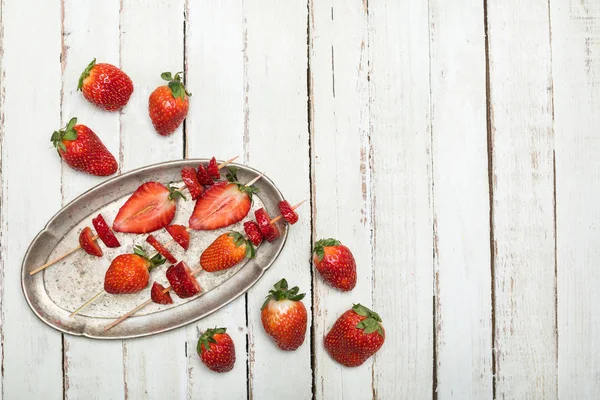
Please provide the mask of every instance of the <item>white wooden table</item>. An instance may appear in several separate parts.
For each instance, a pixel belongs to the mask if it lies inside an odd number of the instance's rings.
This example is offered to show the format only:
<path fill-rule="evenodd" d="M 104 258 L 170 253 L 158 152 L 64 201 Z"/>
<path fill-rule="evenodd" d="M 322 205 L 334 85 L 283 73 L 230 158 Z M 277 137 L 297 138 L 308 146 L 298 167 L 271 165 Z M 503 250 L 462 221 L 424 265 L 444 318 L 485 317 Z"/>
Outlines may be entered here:
<path fill-rule="evenodd" d="M 1 284 L 2 394 L 4 399 L 449 399 L 593 399 L 600 393 L 600 2 L 596 0 L 308 0 L 102 0 L 2 0 L 0 29 L 1 251 Z M 20 289 L 20 262 L 32 237 L 61 206 L 102 180 L 63 167 L 49 143 L 50 133 L 74 116 L 93 128 L 117 158 L 122 172 L 159 161 L 215 155 L 222 160 L 239 154 L 242 161 L 269 174 L 290 200 L 309 199 L 279 261 L 248 294 L 210 317 L 173 332 L 139 340 L 101 342 L 63 335 L 39 322 L 26 305 Z M 388 336 L 381 352 L 357 369 L 340 368 L 324 351 L 322 338 L 334 320 L 357 301 L 381 313 Z M 311 319 L 306 343 L 295 353 L 279 352 L 263 331 L 258 310 L 269 287 L 282 276 L 305 291 Z M 133 78 L 136 90 L 122 113 L 101 112 L 75 91 L 79 74 L 93 57 L 118 65 Z M 153 132 L 147 113 L 147 96 L 160 82 L 160 72 L 185 70 L 191 97 L 190 113 L 182 129 L 166 139 Z M 336 236 L 355 252 L 359 276 L 357 287 L 350 293 L 335 292 L 311 271 L 309 256 L 314 239 Z M 194 351 L 199 329 L 226 325 L 238 348 L 234 371 L 220 376 L 205 369 Z"/>

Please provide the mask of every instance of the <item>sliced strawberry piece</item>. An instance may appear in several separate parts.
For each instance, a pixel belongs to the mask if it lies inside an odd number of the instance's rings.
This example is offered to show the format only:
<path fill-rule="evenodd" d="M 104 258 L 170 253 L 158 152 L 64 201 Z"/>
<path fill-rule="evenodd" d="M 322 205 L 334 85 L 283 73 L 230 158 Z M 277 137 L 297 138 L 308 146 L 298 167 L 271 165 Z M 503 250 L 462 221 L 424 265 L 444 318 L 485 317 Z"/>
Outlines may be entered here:
<path fill-rule="evenodd" d="M 103 252 L 96 240 L 94 240 L 91 228 L 85 227 L 82 231 L 79 236 L 79 243 L 81 247 L 86 253 L 99 257 L 103 256 Z"/>
<path fill-rule="evenodd" d="M 190 236 L 187 230 L 184 226 L 180 225 L 174 225 L 176 224 L 165 227 L 167 231 L 176 242 L 185 250 L 189 249 Z"/>
<path fill-rule="evenodd" d="M 119 232 L 136 233 L 141 234 L 151 232 L 167 226 L 174 219 L 176 208 L 176 198 L 180 197 L 184 198 L 182 194 L 172 188 L 168 188 L 157 182 L 148 182 L 143 184 L 137 189 L 120 209 L 113 223 L 113 230 Z"/>
<path fill-rule="evenodd" d="M 110 248 L 115 248 L 120 247 L 120 243 L 100 213 L 96 218 L 92 219 L 92 223 L 98 235 L 105 245 Z"/>
<path fill-rule="evenodd" d="M 146 239 L 146 242 L 156 249 L 157 252 L 164 257 L 171 263 L 173 264 L 177 262 L 177 259 L 169 252 L 167 248 L 162 245 L 151 233 Z"/>
<path fill-rule="evenodd" d="M 263 239 L 263 236 L 257 223 L 253 221 L 248 221 L 244 223 L 244 230 L 248 238 L 252 242 L 254 246 L 259 246 Z"/>
<path fill-rule="evenodd" d="M 206 186 L 211 186 L 215 183 L 214 182 L 209 173 L 206 169 L 201 163 L 198 167 L 198 169 L 197 174 L 199 183 Z"/>
<path fill-rule="evenodd" d="M 249 212 L 251 204 L 251 198 L 250 196 L 255 189 L 251 187 L 243 187 L 240 185 L 227 182 L 218 182 L 206 190 L 196 203 L 193 213 L 189 220 L 189 227 L 196 230 L 212 230 L 228 226 L 238 222 L 244 218 Z"/>
<path fill-rule="evenodd" d="M 255 211 L 255 217 L 261 232 L 267 241 L 272 242 L 279 236 L 279 232 L 278 228 L 270 223 L 270 218 L 268 214 L 264 208 L 261 208 Z"/>
<path fill-rule="evenodd" d="M 284 201 L 279 202 L 278 206 L 281 213 L 283 217 L 288 223 L 292 225 L 296 223 L 298 220 L 298 215 L 294 210 L 290 204 L 286 200 L 282 200 Z"/>
<path fill-rule="evenodd" d="M 166 275 L 173 290 L 180 298 L 186 298 L 191 297 L 201 292 L 201 288 L 195 277 L 191 273 L 186 263 L 182 261 L 175 265 L 170 266 L 167 270 Z"/>
<path fill-rule="evenodd" d="M 220 179 L 220 174 L 218 165 L 215 157 L 212 157 L 208 165 L 207 170 L 208 173 L 213 180 L 217 180 Z"/>
<path fill-rule="evenodd" d="M 186 167 L 181 170 L 181 176 L 185 185 L 188 189 L 193 200 L 196 200 L 202 193 L 204 189 L 198 181 L 197 174 L 195 169 L 191 167 Z"/>
<path fill-rule="evenodd" d="M 173 304 L 173 300 L 169 292 L 164 292 L 165 287 L 157 282 L 154 282 L 151 289 L 151 298 L 153 302 L 160 304 Z"/>

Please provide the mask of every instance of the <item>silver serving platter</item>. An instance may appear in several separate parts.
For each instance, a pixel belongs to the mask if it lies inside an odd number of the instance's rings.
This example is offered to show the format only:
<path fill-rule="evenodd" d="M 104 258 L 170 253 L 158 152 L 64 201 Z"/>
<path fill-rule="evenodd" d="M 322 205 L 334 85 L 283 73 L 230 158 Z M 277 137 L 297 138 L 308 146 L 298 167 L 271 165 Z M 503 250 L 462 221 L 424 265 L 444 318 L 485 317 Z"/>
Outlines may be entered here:
<path fill-rule="evenodd" d="M 155 253 L 145 241 L 146 235 L 116 234 L 122 247 L 109 249 L 102 245 L 104 254 L 100 259 L 79 250 L 40 273 L 30 276 L 29 272 L 77 246 L 79 233 L 86 226 L 92 227 L 91 219 L 99 213 L 111 224 L 120 207 L 140 184 L 151 181 L 182 186 L 180 172 L 183 167 L 207 163 L 208 159 L 188 159 L 168 162 L 147 166 L 110 179 L 84 193 L 59 211 L 31 243 L 23 259 L 21 277 L 23 293 L 33 312 L 46 324 L 64 333 L 98 339 L 121 339 L 147 336 L 175 329 L 201 319 L 226 305 L 244 293 L 256 283 L 277 258 L 284 246 L 288 233 L 286 223 L 277 222 L 281 237 L 274 242 L 261 244 L 254 259 L 243 262 L 228 270 L 212 273 L 202 271 L 196 276 L 203 290 L 201 294 L 188 299 L 180 299 L 173 293 L 174 305 L 151 304 L 112 329 L 104 331 L 106 325 L 149 298 L 151 283 L 156 280 L 167 286 L 165 274 L 167 264 L 152 270 L 148 287 L 137 294 L 123 295 L 105 294 L 75 317 L 69 319 L 69 314 L 103 288 L 104 274 L 112 259 L 120 254 L 131 252 L 134 245 L 143 245 L 151 255 Z M 229 227 L 213 231 L 192 231 L 189 250 L 185 253 L 176 243 L 169 247 L 175 257 L 183 260 L 193 269 L 198 268 L 200 254 L 218 235 L 231 230 L 243 231 L 243 222 L 253 217 L 254 210 L 264 206 L 270 215 L 278 215 L 277 203 L 283 199 L 282 194 L 268 177 L 264 176 L 254 184 L 259 189 L 248 216 L 242 221 Z M 178 201 L 176 216 L 173 222 L 187 226 L 195 201 Z M 233 163 L 238 169 L 239 182 L 248 182 L 260 174 L 256 169 Z M 162 230 L 153 233 L 163 244 L 171 239 L 166 231 Z M 223 178 L 227 169 L 221 171 Z"/>

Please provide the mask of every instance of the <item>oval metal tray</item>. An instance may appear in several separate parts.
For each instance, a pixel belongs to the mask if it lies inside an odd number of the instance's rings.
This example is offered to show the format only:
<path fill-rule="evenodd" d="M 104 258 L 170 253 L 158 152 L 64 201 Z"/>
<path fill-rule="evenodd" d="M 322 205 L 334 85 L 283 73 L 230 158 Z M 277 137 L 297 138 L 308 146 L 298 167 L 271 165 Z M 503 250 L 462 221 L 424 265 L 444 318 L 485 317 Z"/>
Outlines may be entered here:
<path fill-rule="evenodd" d="M 69 318 L 70 313 L 103 288 L 104 274 L 112 259 L 119 254 L 131 252 L 134 245 L 143 245 L 152 254 L 156 253 L 145 242 L 146 235 L 117 234 L 122 246 L 113 250 L 103 246 L 104 255 L 99 259 L 79 250 L 40 273 L 30 276 L 29 272 L 78 245 L 78 233 L 86 226 L 91 226 L 91 218 L 101 212 L 110 224 L 120 207 L 135 189 L 144 182 L 155 181 L 181 186 L 180 170 L 187 166 L 197 167 L 200 162 L 207 163 L 208 159 L 191 159 L 161 163 L 141 168 L 110 179 L 84 193 L 60 210 L 30 244 L 22 262 L 21 281 L 24 295 L 33 312 L 46 324 L 64 333 L 98 339 L 120 339 L 146 336 L 171 330 L 198 320 L 223 307 L 244 293 L 257 282 L 279 255 L 286 241 L 288 232 L 286 223 L 277 222 L 282 236 L 274 242 L 261 244 L 254 259 L 244 261 L 231 269 L 215 273 L 201 272 L 196 276 L 204 292 L 189 299 L 180 299 L 173 294 L 174 305 L 151 304 L 109 331 L 103 328 L 113 320 L 148 299 L 151 284 L 138 294 L 116 295 L 105 294 L 75 317 Z M 214 231 L 191 231 L 191 243 L 186 253 L 177 244 L 170 247 L 175 257 L 186 261 L 192 269 L 199 267 L 199 255 L 218 235 L 230 230 L 243 231 L 243 221 L 234 225 Z M 254 198 L 252 208 L 245 221 L 252 217 L 255 209 L 263 207 L 272 215 L 278 214 L 277 203 L 283 199 L 282 194 L 268 177 L 264 176 L 256 182 L 259 192 Z M 195 201 L 178 201 L 176 216 L 173 222 L 187 226 Z M 248 182 L 259 174 L 257 170 L 238 164 L 231 164 L 239 168 L 238 177 L 241 182 Z M 153 270 L 150 274 L 150 284 L 155 280 L 168 285 L 165 275 L 167 264 Z M 163 228 L 153 234 L 163 243 L 171 239 Z"/>

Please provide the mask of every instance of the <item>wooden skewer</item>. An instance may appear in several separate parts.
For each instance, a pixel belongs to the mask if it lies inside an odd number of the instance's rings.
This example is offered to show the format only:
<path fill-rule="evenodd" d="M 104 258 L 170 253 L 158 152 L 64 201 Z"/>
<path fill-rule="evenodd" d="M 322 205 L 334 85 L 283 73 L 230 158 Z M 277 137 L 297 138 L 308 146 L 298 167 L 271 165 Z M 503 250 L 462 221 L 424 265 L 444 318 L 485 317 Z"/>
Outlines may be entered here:
<path fill-rule="evenodd" d="M 119 324 L 133 315 L 145 307 L 152 303 L 152 299 L 150 298 L 123 315 L 106 326 L 105 325 L 104 331 L 107 331 Z M 190 272 L 191 275 L 195 275 L 201 271 L 202 271 L 202 267 L 198 267 Z M 277 217 L 270 221 L 270 224 L 273 224 L 282 218 L 282 215 L 277 216 Z M 292 207 L 293 211 L 303 204 L 306 200 L 304 200 Z M 162 293 L 166 293 L 172 290 L 171 285 L 162 291 Z M 201 292 L 200 296 L 203 294 Z"/>
<path fill-rule="evenodd" d="M 32 276 L 54 264 L 80 249 L 81 249 L 81 246 L 77 246 L 66 253 L 62 255 L 31 271 L 28 275 Z M 236 156 L 218 165 L 218 168 L 221 169 L 229 164 L 239 157 Z M 100 237 L 97 235 L 92 238 L 92 242 L 98 239 Z M 183 187 L 179 188 L 178 191 L 180 191 L 186 188 L 184 185 Z"/>

